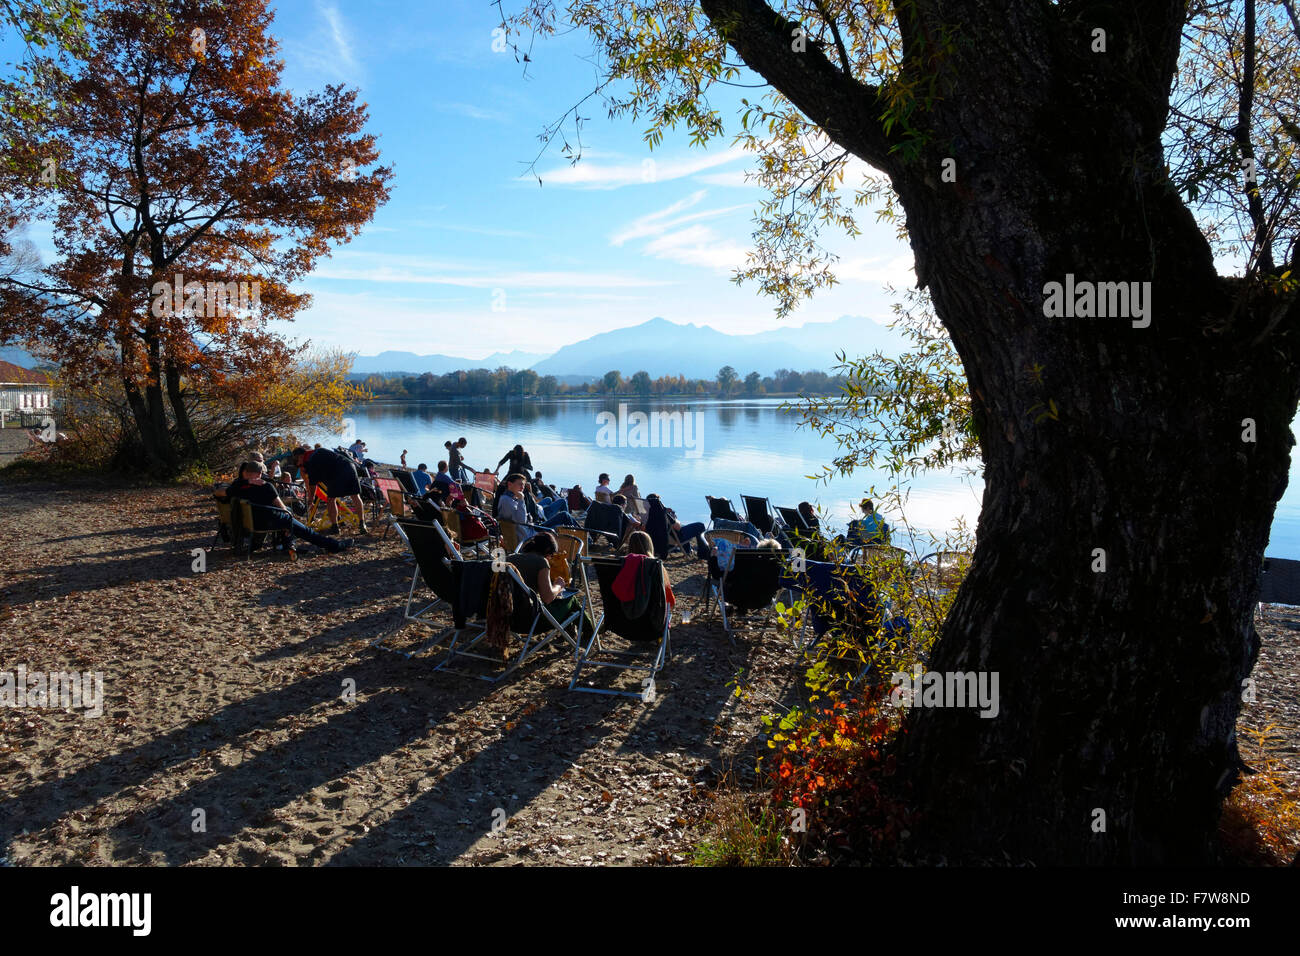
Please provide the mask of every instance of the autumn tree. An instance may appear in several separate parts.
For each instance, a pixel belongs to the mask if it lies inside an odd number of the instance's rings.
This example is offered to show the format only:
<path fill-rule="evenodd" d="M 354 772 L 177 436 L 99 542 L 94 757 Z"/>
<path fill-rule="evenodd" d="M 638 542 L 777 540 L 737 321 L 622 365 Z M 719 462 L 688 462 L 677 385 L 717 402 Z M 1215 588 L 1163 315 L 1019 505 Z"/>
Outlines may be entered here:
<path fill-rule="evenodd" d="M 938 852 L 1053 862 L 1184 863 L 1211 857 L 1220 804 L 1241 769 L 1234 729 L 1259 642 L 1253 621 L 1262 557 L 1277 500 L 1286 486 L 1300 381 L 1300 315 L 1295 278 L 1300 204 L 1296 204 L 1300 27 L 1294 3 L 1035 0 L 697 0 L 572 0 L 562 19 L 592 32 L 611 112 L 643 119 L 652 146 L 679 123 L 700 143 L 726 131 L 717 98 L 740 100 L 738 138 L 757 155 L 756 181 L 770 192 L 759 211 L 752 258 L 740 275 L 774 297 L 782 314 L 835 278 L 820 228 L 858 234 L 854 205 L 871 205 L 907 232 L 918 277 L 960 361 L 986 487 L 973 562 L 928 664 L 937 673 L 999 673 L 1000 712 L 989 720 L 970 707 L 913 707 L 899 764 L 925 814 L 918 841 Z M 507 25 L 523 36 L 561 26 L 559 4 L 532 0 Z M 745 66 L 769 87 L 756 98 Z"/>
<path fill-rule="evenodd" d="M 166 474 L 200 453 L 193 417 L 204 392 L 241 386 L 249 396 L 291 372 L 300 351 L 266 328 L 270 320 L 289 320 L 311 300 L 291 289 L 331 247 L 353 237 L 387 198 L 391 170 L 376 166 L 375 136 L 364 132 L 367 112 L 354 91 L 335 86 L 298 98 L 280 87 L 280 63 L 265 0 L 117 0 L 97 9 L 65 73 L 36 66 L 27 78 L 0 84 L 0 132 L 9 162 L 3 167 L 4 225 L 40 219 L 51 221 L 58 260 L 35 274 L 0 278 L 0 336 L 27 342 L 40 354 L 57 357 L 71 385 L 109 379 L 120 383 L 138 435 L 144 468 Z"/>

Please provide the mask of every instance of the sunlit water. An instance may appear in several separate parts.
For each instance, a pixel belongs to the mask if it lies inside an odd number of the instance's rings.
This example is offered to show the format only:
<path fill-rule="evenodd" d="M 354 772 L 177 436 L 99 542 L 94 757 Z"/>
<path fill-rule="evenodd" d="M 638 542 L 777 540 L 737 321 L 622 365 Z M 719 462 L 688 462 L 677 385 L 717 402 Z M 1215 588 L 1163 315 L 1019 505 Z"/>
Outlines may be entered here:
<path fill-rule="evenodd" d="M 635 474 L 642 495 L 656 491 L 684 522 L 709 519 L 705 494 L 729 497 L 742 512 L 741 493 L 770 498 L 774 505 L 793 506 L 804 499 L 813 503 L 836 530 L 855 515 L 856 502 L 874 487 L 878 495 L 893 487 L 886 472 L 861 472 L 827 481 L 810 479 L 837 456 L 837 442 L 799 425 L 798 415 L 781 409 L 779 398 L 697 402 L 624 400 L 627 441 L 637 440 L 632 412 L 691 414 L 690 433 L 660 428 L 662 439 L 675 439 L 675 447 L 620 447 L 619 400 L 539 400 L 447 403 L 369 403 L 350 412 L 351 425 L 343 434 L 310 436 L 328 447 L 351 442 L 353 433 L 365 441 L 373 460 L 397 463 L 404 448 L 411 468 L 425 461 L 432 471 L 446 455 L 443 442 L 464 436 L 469 440 L 464 453 L 469 466 L 491 470 L 516 442 L 523 445 L 548 482 L 559 487 L 579 482 L 589 495 L 600 472 L 608 472 L 616 489 L 626 474 Z M 924 554 L 933 539 L 952 531 L 960 520 L 974 531 L 984 484 L 961 468 L 911 479 L 903 512 L 886 507 L 885 519 L 900 530 L 906 524 L 916 539 L 895 533 L 895 543 Z M 1300 559 L 1300 483 L 1292 481 L 1278 505 L 1267 555 Z"/>

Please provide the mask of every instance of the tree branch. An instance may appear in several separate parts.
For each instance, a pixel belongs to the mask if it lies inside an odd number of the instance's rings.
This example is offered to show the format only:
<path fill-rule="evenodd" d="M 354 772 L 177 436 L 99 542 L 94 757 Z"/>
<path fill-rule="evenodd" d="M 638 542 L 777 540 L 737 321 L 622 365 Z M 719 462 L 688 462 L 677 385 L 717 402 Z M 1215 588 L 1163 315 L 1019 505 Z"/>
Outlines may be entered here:
<path fill-rule="evenodd" d="M 814 43 L 801 52 L 792 50 L 792 39 L 800 25 L 775 12 L 764 0 L 700 0 L 700 5 L 716 30 L 752 70 L 762 76 L 830 137 L 864 161 L 886 173 L 897 172 L 900 161 L 889 153 L 896 141 L 885 133 L 880 117 L 882 109 L 879 87 L 861 83 L 833 65 Z"/>

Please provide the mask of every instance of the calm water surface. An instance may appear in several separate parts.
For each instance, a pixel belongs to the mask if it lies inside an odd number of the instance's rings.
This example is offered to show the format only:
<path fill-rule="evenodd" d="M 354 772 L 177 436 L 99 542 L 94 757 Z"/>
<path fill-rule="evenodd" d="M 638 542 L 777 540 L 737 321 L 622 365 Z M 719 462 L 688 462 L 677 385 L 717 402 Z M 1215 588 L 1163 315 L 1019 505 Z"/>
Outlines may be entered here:
<path fill-rule="evenodd" d="M 589 495 L 600 472 L 610 473 L 615 489 L 627 473 L 635 474 L 642 495 L 656 491 L 683 521 L 708 519 L 705 494 L 730 497 L 741 510 L 740 493 L 769 497 L 774 505 L 792 506 L 807 499 L 826 514 L 831 524 L 840 528 L 855 514 L 855 503 L 874 486 L 878 494 L 891 487 L 888 474 L 861 472 L 827 482 L 808 478 L 834 459 L 838 449 L 834 440 L 799 426 L 798 414 L 780 410 L 782 400 L 761 398 L 724 401 L 548 400 L 448 403 L 369 403 L 350 412 L 356 435 L 365 441 L 374 460 L 397 463 L 404 448 L 411 468 L 423 461 L 433 470 L 446 453 L 442 442 L 464 436 L 469 440 L 464 453 L 469 466 L 491 470 L 514 444 L 521 443 L 548 482 L 558 487 L 580 482 Z M 933 535 L 942 535 L 961 519 L 974 531 L 984 484 L 961 469 L 921 476 L 911 482 L 903 514 L 893 507 L 884 511 L 890 525 L 910 527 L 916 539 L 910 548 L 924 554 Z M 1300 484 L 1294 478 L 1278 505 L 1267 555 L 1300 559 Z M 620 440 L 637 441 L 635 412 L 690 415 L 690 431 L 660 427 L 661 438 L 677 447 L 619 447 Z M 333 448 L 349 433 L 315 436 L 310 438 Z M 620 402 L 625 408 L 621 436 L 618 419 Z M 907 548 L 909 541 L 896 533 L 895 542 Z"/>

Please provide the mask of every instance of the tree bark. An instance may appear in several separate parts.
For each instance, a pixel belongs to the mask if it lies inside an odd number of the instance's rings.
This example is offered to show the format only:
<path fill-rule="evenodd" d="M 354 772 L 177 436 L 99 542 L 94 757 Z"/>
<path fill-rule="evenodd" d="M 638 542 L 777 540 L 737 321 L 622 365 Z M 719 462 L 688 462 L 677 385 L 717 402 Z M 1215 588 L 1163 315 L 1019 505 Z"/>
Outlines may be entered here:
<path fill-rule="evenodd" d="M 912 153 L 889 149 L 877 90 L 841 77 L 819 50 L 789 53 L 790 27 L 758 0 L 701 0 L 702 6 L 745 60 L 844 146 L 889 175 L 906 213 L 917 273 L 964 362 L 984 465 L 985 491 L 972 567 L 928 663 L 931 671 L 998 673 L 998 715 L 984 718 L 972 707 L 913 707 L 899 763 L 922 810 L 921 846 L 946 855 L 1056 863 L 1191 863 L 1212 858 L 1219 807 L 1240 768 L 1235 735 L 1242 687 L 1259 650 L 1253 619 L 1261 561 L 1276 503 L 1286 486 L 1300 382 L 1296 357 L 1300 309 L 1255 287 L 1218 277 L 1210 248 L 1167 178 L 1160 143 L 1186 5 L 1170 0 L 1137 0 L 1122 7 L 925 0 L 899 7 L 907 76 L 936 78 L 933 106 L 913 113 Z M 1132 316 L 1052 318 L 1044 314 L 1045 286 L 1068 277 L 1091 283 L 1150 283 L 1150 325 Z M 954 24 L 959 41 L 940 50 L 935 39 Z M 1093 28 L 1106 29 L 1107 53 L 1093 52 Z M 1253 419 L 1256 441 L 1243 441 L 1244 419 Z"/>
<path fill-rule="evenodd" d="M 179 370 L 174 362 L 168 360 L 165 364 L 166 383 L 169 402 L 172 408 L 175 424 L 176 435 L 185 457 L 191 461 L 197 461 L 200 457 L 200 448 L 186 404 Z"/>

